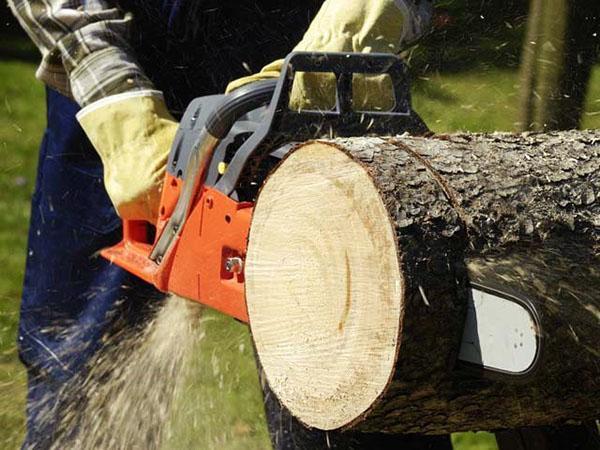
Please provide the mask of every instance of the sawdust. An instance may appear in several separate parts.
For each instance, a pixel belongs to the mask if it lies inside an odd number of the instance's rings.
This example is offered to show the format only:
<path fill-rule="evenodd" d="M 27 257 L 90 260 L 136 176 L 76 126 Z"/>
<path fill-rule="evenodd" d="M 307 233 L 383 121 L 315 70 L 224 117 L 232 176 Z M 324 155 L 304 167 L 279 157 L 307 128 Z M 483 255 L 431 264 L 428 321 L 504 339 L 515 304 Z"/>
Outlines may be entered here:
<path fill-rule="evenodd" d="M 61 415 L 61 422 L 52 438 L 51 449 L 154 450 L 177 450 L 190 448 L 228 450 L 262 450 L 270 448 L 260 388 L 248 326 L 182 298 L 172 297 L 156 304 L 158 308 L 148 321 L 136 329 L 128 328 L 105 340 L 85 375 L 74 379 L 53 395 L 64 397 L 59 410 L 48 405 L 46 420 L 51 424 Z M 9 387 L 3 387 L 0 398 L 0 420 L 14 408 L 14 417 L 20 417 L 24 408 L 23 402 L 10 401 Z M 0 443 L 0 448 L 18 448 L 23 430 L 21 426 L 4 442 Z M 23 392 L 25 380 L 21 374 L 19 394 Z"/>
<path fill-rule="evenodd" d="M 217 450 L 263 450 L 271 448 L 266 426 L 262 397 L 249 330 L 247 326 L 219 313 L 205 309 L 202 316 L 193 354 L 185 368 L 184 380 L 171 407 L 169 422 L 165 429 L 161 448 L 165 450 L 198 449 Z"/>
<path fill-rule="evenodd" d="M 150 322 L 139 332 L 118 336 L 119 342 L 106 346 L 95 360 L 89 372 L 77 388 L 79 392 L 76 402 L 65 412 L 58 436 L 51 449 L 79 448 L 84 449 L 138 449 L 151 450 L 160 448 L 174 401 L 182 387 L 190 361 L 198 340 L 203 335 L 199 332 L 201 307 L 178 297 L 168 299 Z"/>

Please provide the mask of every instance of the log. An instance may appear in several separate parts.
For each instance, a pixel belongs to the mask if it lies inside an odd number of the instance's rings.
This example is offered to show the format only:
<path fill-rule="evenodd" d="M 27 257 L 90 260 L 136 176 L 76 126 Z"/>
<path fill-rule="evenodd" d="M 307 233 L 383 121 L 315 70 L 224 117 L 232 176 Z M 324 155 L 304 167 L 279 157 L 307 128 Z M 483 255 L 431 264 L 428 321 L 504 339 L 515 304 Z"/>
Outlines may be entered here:
<path fill-rule="evenodd" d="M 254 345 L 270 386 L 282 403 L 303 423 L 323 430 L 348 429 L 371 432 L 440 434 L 464 430 L 488 430 L 576 422 L 600 418 L 600 131 L 569 132 L 542 134 L 464 134 L 432 137 L 350 138 L 307 142 L 296 147 L 270 174 L 259 192 L 252 219 L 245 268 L 247 305 Z M 534 369 L 512 376 L 474 368 L 458 360 L 469 295 L 469 283 L 492 284 L 531 302 L 538 316 L 535 331 L 541 346 Z"/>

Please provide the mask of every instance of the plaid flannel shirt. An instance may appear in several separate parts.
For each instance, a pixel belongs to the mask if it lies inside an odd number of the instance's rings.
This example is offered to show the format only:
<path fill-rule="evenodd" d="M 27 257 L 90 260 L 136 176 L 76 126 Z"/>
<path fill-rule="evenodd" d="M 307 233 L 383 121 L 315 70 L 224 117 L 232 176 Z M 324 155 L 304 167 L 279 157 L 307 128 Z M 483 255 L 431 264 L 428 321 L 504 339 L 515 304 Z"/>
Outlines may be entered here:
<path fill-rule="evenodd" d="M 74 99 L 83 106 L 110 95 L 131 91 L 153 89 L 153 85 L 136 62 L 136 58 L 128 42 L 131 23 L 133 19 L 131 14 L 118 8 L 108 0 L 9 0 L 10 7 L 24 29 L 42 53 L 42 61 L 36 73 L 37 78 L 56 90 Z"/>
<path fill-rule="evenodd" d="M 132 14 L 122 10 L 109 0 L 7 0 L 10 7 L 24 29 L 42 53 L 42 61 L 36 73 L 37 78 L 56 90 L 74 99 L 82 106 L 111 95 L 127 92 L 154 89 L 153 85 L 136 61 L 135 55 L 129 43 L 130 26 L 133 20 Z M 427 28 L 432 13 L 432 0 L 393 0 L 406 19 L 401 40 L 405 43 L 412 42 L 422 35 Z"/>

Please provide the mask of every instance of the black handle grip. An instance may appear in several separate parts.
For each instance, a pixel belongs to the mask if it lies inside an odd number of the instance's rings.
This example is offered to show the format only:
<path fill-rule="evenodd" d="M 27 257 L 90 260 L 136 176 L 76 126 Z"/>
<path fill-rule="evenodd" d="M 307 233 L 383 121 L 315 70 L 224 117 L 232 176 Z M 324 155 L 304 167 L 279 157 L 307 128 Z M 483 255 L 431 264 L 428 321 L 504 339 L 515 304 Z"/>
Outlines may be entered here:
<path fill-rule="evenodd" d="M 206 122 L 206 129 L 215 138 L 222 139 L 227 135 L 236 121 L 247 113 L 263 105 L 268 104 L 271 100 L 277 84 L 277 79 L 259 81 L 248 84 L 237 89 L 225 97 L 223 102 L 211 113 Z"/>
<path fill-rule="evenodd" d="M 297 72 L 316 73 L 330 73 L 335 75 L 336 83 L 336 104 L 334 109 L 329 111 L 318 111 L 322 116 L 335 116 L 373 113 L 382 116 L 394 116 L 398 114 L 408 114 L 410 110 L 410 96 L 405 65 L 398 57 L 392 54 L 326 53 L 302 52 L 291 53 L 286 59 L 282 76 L 282 85 L 277 104 L 277 111 L 285 111 L 288 107 L 294 79 Z M 394 107 L 389 111 L 361 111 L 353 109 L 353 93 L 352 84 L 354 75 L 385 75 L 389 76 L 392 86 L 395 102 Z"/>

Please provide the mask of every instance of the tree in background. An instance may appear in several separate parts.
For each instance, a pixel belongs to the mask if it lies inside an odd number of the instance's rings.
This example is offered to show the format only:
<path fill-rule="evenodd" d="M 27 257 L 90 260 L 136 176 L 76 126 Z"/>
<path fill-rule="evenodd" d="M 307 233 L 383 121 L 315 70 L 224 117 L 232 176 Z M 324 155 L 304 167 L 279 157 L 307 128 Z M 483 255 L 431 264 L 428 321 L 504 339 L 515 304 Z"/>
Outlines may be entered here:
<path fill-rule="evenodd" d="M 579 125 L 584 105 L 586 91 L 592 68 L 599 54 L 600 40 L 600 2 L 596 0 L 531 0 L 521 65 L 520 115 L 518 125 L 520 131 L 531 130 L 542 131 L 575 128 Z"/>

